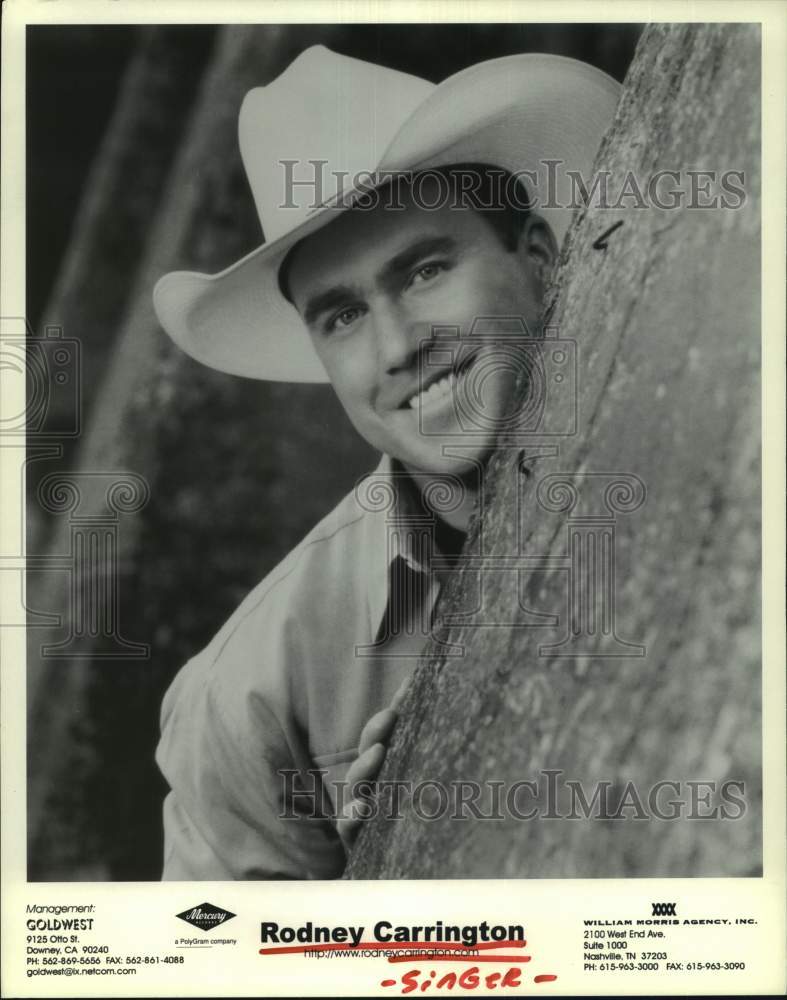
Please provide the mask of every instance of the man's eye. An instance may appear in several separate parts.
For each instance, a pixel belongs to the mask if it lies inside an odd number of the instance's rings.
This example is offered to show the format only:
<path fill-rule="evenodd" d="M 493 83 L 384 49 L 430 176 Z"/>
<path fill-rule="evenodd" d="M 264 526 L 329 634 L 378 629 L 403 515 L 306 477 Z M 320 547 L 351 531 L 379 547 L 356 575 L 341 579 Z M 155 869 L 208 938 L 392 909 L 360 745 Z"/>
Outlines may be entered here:
<path fill-rule="evenodd" d="M 433 280 L 441 273 L 445 270 L 445 265 L 440 262 L 432 261 L 422 265 L 414 271 L 410 280 L 410 284 L 416 284 L 425 283 Z"/>
<path fill-rule="evenodd" d="M 326 325 L 326 330 L 330 332 L 348 327 L 361 315 L 362 310 L 358 307 L 350 307 L 342 310 L 331 317 Z"/>

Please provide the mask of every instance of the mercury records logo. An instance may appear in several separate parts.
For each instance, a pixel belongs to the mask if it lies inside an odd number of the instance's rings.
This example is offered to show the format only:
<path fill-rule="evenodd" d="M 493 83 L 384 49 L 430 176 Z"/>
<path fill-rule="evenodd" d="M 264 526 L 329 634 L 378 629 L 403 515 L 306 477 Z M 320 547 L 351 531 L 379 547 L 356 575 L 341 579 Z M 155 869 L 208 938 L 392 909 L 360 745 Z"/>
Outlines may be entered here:
<path fill-rule="evenodd" d="M 175 915 L 179 918 L 205 931 L 209 930 L 233 918 L 236 914 L 221 909 L 207 902 L 203 903 Z"/>

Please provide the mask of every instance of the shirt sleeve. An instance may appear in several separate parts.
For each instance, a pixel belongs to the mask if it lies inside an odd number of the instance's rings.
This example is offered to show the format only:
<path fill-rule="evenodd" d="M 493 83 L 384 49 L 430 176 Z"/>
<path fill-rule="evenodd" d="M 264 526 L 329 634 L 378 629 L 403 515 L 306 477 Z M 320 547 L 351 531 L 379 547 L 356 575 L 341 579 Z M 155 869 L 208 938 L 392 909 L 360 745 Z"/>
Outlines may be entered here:
<path fill-rule="evenodd" d="M 163 880 L 319 879 L 340 877 L 346 855 L 334 827 L 324 809 L 319 775 L 315 773 L 297 729 L 286 717 L 286 700 L 268 678 L 269 691 L 249 684 L 247 663 L 232 663 L 240 651 L 247 660 L 251 652 L 231 642 L 217 659 L 207 651 L 191 661 L 181 670 L 167 693 L 162 706 L 162 737 L 155 757 L 171 788 L 163 809 L 165 852 Z"/>

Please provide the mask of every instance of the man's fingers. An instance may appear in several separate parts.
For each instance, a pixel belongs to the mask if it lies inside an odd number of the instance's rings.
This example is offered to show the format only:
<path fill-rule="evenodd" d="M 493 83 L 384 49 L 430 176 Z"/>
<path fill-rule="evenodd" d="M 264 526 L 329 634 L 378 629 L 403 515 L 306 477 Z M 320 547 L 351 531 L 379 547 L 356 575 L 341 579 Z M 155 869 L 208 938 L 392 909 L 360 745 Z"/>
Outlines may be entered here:
<path fill-rule="evenodd" d="M 352 798 L 343 808 L 341 817 L 337 821 L 337 831 L 346 849 L 350 848 L 357 834 L 360 824 L 373 812 L 373 806 L 368 800 L 372 788 L 360 789 L 360 796 Z M 357 785 L 362 782 L 372 783 L 380 767 L 385 755 L 385 747 L 381 744 L 376 744 L 356 760 L 347 773 L 347 792 L 354 797 Z"/>
<path fill-rule="evenodd" d="M 385 757 L 387 743 L 397 718 L 399 708 L 409 687 L 409 677 L 402 682 L 394 695 L 390 705 L 370 718 L 362 731 L 359 744 L 359 756 L 348 769 L 346 777 L 348 793 L 354 795 L 354 785 L 363 781 L 374 782 Z M 369 812 L 371 806 L 362 798 L 352 798 L 343 809 L 342 816 L 337 821 L 337 831 L 346 849 L 350 849 L 358 832 L 358 828 Z"/>
<path fill-rule="evenodd" d="M 365 752 L 369 747 L 378 742 L 386 743 L 390 736 L 397 717 L 399 708 L 409 687 L 410 679 L 406 678 L 395 693 L 389 706 L 372 716 L 365 725 L 360 738 L 359 753 Z"/>
<path fill-rule="evenodd" d="M 381 743 L 377 742 L 365 751 L 355 760 L 347 771 L 346 778 L 351 794 L 353 784 L 362 780 L 372 780 L 378 772 L 385 756 L 385 746 Z"/>
<path fill-rule="evenodd" d="M 356 784 L 363 781 L 374 781 L 384 761 L 387 743 L 397 718 L 398 709 L 409 685 L 409 678 L 402 683 L 394 696 L 390 706 L 375 714 L 366 724 L 361 734 L 359 746 L 359 755 L 347 771 L 346 777 L 348 793 L 352 795 Z M 337 821 L 337 830 L 345 847 L 349 849 L 357 835 L 358 829 L 369 808 L 363 799 L 352 798 L 344 808 L 342 816 Z"/>
<path fill-rule="evenodd" d="M 347 850 L 349 850 L 358 832 L 360 824 L 363 818 L 361 814 L 363 810 L 363 803 L 356 800 L 352 800 L 345 809 L 344 815 L 337 822 L 337 831 L 342 842 Z"/>
<path fill-rule="evenodd" d="M 358 754 L 362 754 L 375 744 L 387 742 L 396 720 L 396 713 L 390 708 L 386 708 L 372 716 L 366 724 L 361 734 Z"/>

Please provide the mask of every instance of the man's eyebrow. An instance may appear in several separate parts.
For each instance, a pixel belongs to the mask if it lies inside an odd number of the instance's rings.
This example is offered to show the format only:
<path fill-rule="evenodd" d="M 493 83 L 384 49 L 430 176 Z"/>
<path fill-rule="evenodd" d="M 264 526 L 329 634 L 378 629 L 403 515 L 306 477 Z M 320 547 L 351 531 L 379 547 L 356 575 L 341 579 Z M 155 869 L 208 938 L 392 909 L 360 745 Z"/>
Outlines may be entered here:
<path fill-rule="evenodd" d="M 437 253 L 446 254 L 456 249 L 456 241 L 450 237 L 427 237 L 417 241 L 397 254 L 385 264 L 378 276 L 380 280 L 390 279 L 409 269 L 425 257 Z M 350 286 L 336 286 L 319 293 L 308 300 L 303 311 L 304 321 L 308 327 L 325 311 L 341 306 L 352 300 L 357 298 L 357 293 Z"/>
<path fill-rule="evenodd" d="M 357 293 L 347 286 L 337 286 L 317 294 L 307 301 L 303 312 L 305 325 L 311 325 L 318 316 L 328 310 L 340 306 L 357 297 Z"/>
<path fill-rule="evenodd" d="M 425 257 L 434 254 L 446 254 L 456 249 L 456 241 L 450 237 L 444 236 L 440 237 L 429 237 L 419 240 L 396 255 L 385 264 L 378 277 L 384 280 L 408 270 Z"/>

